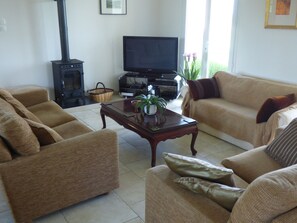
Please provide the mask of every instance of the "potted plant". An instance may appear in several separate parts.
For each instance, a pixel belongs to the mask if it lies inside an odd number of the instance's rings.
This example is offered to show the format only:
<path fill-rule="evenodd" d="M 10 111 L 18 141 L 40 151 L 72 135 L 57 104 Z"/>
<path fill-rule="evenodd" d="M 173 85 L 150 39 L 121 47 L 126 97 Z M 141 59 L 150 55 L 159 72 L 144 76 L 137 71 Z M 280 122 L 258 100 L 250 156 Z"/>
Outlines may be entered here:
<path fill-rule="evenodd" d="M 199 77 L 200 71 L 200 63 L 197 59 L 197 54 L 195 53 L 191 54 L 188 54 L 184 55 L 184 66 L 180 73 L 177 73 L 177 75 L 178 75 L 184 79 L 185 81 L 190 80 L 195 80 Z"/>
<path fill-rule="evenodd" d="M 185 54 L 184 57 L 184 66 L 179 73 L 177 71 L 176 74 L 179 75 L 182 79 L 183 77 L 183 85 L 180 90 L 180 94 L 184 97 L 188 89 L 187 81 L 190 80 L 197 80 L 200 74 L 200 62 L 201 61 L 197 60 L 197 54 L 195 53 L 191 54 Z"/>
<path fill-rule="evenodd" d="M 166 107 L 167 103 L 165 99 L 164 98 L 153 95 L 146 95 L 142 94 L 135 97 L 135 98 L 137 101 L 136 106 L 141 109 L 144 113 L 148 115 L 152 115 L 156 114 L 157 110 L 161 111 L 162 112 Z"/>

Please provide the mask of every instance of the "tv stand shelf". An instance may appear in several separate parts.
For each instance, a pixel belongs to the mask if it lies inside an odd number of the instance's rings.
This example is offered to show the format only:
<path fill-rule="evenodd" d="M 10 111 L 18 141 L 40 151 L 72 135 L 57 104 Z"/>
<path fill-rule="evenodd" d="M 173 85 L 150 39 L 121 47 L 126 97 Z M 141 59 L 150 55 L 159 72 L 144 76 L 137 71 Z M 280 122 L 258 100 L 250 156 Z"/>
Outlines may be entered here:
<path fill-rule="evenodd" d="M 167 100 L 171 100 L 177 98 L 180 88 L 180 77 L 175 74 L 157 74 L 135 73 L 126 73 L 119 78 L 119 91 L 122 96 L 127 97 L 132 97 L 136 96 L 140 94 L 148 94 L 148 86 L 152 86 L 155 91 L 155 94 Z"/>

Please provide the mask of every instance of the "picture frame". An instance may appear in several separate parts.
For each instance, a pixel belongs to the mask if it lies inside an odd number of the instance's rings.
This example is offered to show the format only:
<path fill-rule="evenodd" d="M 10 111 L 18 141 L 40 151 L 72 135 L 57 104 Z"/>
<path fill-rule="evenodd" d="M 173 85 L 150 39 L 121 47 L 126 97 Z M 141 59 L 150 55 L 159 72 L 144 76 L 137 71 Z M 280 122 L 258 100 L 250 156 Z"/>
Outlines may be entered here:
<path fill-rule="evenodd" d="M 100 0 L 100 14 L 105 15 L 126 15 L 127 13 L 127 0 Z"/>
<path fill-rule="evenodd" d="M 266 0 L 265 24 L 265 28 L 280 29 L 297 29 L 297 0 Z"/>

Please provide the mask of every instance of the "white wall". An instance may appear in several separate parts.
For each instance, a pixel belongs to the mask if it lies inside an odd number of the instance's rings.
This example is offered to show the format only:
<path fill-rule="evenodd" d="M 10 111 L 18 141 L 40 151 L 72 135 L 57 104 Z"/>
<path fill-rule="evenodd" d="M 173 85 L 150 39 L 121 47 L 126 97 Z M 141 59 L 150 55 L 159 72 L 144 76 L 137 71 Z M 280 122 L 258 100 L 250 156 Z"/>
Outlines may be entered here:
<path fill-rule="evenodd" d="M 123 73 L 122 54 L 122 35 L 175 36 L 180 37 L 183 44 L 184 27 L 185 0 L 127 0 L 127 15 L 99 15 L 99 0 L 66 0 L 70 58 L 84 60 L 85 90 L 95 87 L 96 82 L 100 81 L 117 90 L 118 86 L 118 77 Z M 7 24 L 7 32 L 0 32 L 0 87 L 6 87 L 29 84 L 37 84 L 48 88 L 53 92 L 53 82 L 51 60 L 61 60 L 61 55 L 56 2 L 52 0 L 0 0 L 0 19 L 5 17 Z"/>
<path fill-rule="evenodd" d="M 265 13 L 265 0 L 239 0 L 238 5 L 238 14 L 236 42 L 235 46 L 234 71 L 237 73 L 243 73 L 274 80 L 279 80 L 285 82 L 297 84 L 297 68 L 296 64 L 297 58 L 297 30 L 279 29 L 264 29 Z"/>

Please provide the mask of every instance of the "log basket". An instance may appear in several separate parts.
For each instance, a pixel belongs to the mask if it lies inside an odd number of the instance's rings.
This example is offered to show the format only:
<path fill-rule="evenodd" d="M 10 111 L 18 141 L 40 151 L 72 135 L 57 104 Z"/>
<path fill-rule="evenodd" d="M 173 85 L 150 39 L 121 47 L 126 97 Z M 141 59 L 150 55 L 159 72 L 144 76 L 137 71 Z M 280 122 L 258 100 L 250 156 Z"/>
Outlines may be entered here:
<path fill-rule="evenodd" d="M 87 92 L 90 95 L 91 99 L 97 102 L 106 102 L 111 100 L 114 90 L 110 88 L 106 88 L 104 84 L 102 82 L 98 82 L 96 85 L 96 88 L 88 90 Z M 100 85 L 102 85 L 102 87 L 97 87 Z"/>

